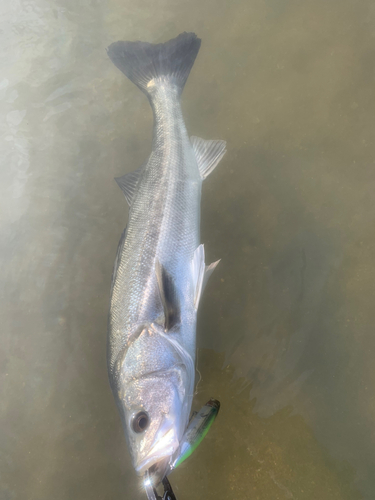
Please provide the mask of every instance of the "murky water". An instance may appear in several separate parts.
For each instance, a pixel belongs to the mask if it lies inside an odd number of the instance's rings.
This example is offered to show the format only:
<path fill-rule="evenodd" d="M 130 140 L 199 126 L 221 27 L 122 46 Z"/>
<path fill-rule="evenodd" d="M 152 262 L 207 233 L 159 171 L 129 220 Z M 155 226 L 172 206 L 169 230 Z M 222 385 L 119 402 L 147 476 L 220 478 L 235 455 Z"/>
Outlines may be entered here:
<path fill-rule="evenodd" d="M 199 368 L 202 373 L 195 404 L 197 408 L 212 395 L 223 403 L 219 418 L 197 452 L 170 476 L 178 499 L 320 500 L 372 500 L 375 496 L 375 334 L 375 266 L 375 148 L 374 143 L 375 7 L 372 1 L 335 0 L 174 1 L 7 0 L 1 6 L 0 110 L 1 114 L 1 290 L 0 500 L 144 499 L 127 452 L 119 418 L 107 381 L 105 351 L 110 279 L 118 240 L 127 219 L 127 204 L 112 178 L 138 168 L 150 150 L 152 118 L 147 99 L 109 61 L 104 48 L 118 39 L 164 41 L 183 31 L 195 31 L 204 42 L 182 98 L 188 131 L 197 136 L 228 140 L 228 155 L 204 184 L 202 208 L 202 238 L 210 261 L 223 259 L 205 292 L 198 317 Z"/>

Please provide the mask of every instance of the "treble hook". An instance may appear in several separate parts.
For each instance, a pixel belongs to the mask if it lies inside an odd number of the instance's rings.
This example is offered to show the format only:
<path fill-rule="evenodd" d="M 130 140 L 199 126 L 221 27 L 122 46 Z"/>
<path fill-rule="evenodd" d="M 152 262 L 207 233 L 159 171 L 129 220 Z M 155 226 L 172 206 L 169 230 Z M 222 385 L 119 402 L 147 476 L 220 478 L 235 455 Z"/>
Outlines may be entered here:
<path fill-rule="evenodd" d="M 154 487 L 150 478 L 149 471 L 146 471 L 145 475 L 144 484 L 148 500 L 177 500 L 177 499 L 173 491 L 170 483 L 166 476 L 163 478 L 162 482 L 164 489 L 164 493 L 162 497 L 159 495 Z"/>

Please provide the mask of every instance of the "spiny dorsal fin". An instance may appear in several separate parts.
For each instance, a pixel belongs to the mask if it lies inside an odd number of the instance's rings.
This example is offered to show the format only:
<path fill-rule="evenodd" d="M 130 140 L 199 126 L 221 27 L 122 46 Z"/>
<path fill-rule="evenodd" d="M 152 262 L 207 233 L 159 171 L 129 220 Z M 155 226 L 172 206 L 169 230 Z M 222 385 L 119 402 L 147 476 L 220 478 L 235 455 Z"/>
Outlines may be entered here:
<path fill-rule="evenodd" d="M 173 279 L 162 264 L 157 260 L 155 264 L 155 268 L 159 291 L 164 311 L 164 325 L 165 331 L 169 331 L 173 326 L 179 322 L 180 318 L 180 310 L 175 287 Z"/>
<path fill-rule="evenodd" d="M 202 179 L 205 179 L 214 169 L 220 161 L 226 151 L 226 142 L 219 140 L 206 140 L 193 136 L 190 139 L 196 158 L 201 175 Z"/>
<path fill-rule="evenodd" d="M 201 244 L 194 253 L 192 263 L 192 273 L 193 283 L 195 288 L 194 299 L 194 306 L 197 311 L 200 299 L 202 294 L 210 276 L 220 261 L 220 260 L 213 263 L 208 266 L 205 266 L 204 246 L 205 245 Z"/>
<path fill-rule="evenodd" d="M 134 195 L 139 179 L 141 175 L 141 169 L 126 174 L 122 176 L 114 179 L 115 180 L 123 192 L 127 201 L 130 206 L 134 197 Z"/>

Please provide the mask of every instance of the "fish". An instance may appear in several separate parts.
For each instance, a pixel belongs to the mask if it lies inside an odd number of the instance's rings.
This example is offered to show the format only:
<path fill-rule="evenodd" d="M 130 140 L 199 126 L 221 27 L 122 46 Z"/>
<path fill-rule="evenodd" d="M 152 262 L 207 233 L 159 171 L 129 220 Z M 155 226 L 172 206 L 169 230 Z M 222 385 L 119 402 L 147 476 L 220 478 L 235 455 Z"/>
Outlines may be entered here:
<path fill-rule="evenodd" d="M 194 390 L 197 310 L 204 287 L 217 264 L 205 265 L 204 247 L 200 242 L 200 210 L 202 181 L 214 170 L 226 151 L 226 142 L 219 140 L 206 140 L 196 137 L 189 138 L 181 110 L 181 94 L 202 42 L 195 33 L 184 33 L 164 43 L 156 44 L 138 41 L 119 41 L 111 44 L 107 50 L 110 60 L 148 97 L 154 117 L 152 148 L 147 161 L 136 170 L 116 179 L 126 198 L 129 208 L 128 222 L 119 242 L 112 278 L 108 326 L 107 359 L 109 381 L 120 415 L 133 466 L 138 476 L 144 476 L 147 470 L 155 484 L 161 484 L 188 424 Z"/>

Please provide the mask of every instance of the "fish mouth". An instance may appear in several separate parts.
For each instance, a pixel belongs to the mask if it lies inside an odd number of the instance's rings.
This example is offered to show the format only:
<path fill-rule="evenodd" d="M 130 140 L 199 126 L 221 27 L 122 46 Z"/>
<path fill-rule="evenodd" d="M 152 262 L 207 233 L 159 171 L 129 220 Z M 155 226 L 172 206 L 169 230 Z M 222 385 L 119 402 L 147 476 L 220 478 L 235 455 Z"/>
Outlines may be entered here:
<path fill-rule="evenodd" d="M 164 476 L 168 468 L 170 460 L 172 456 L 178 448 L 179 444 L 176 434 L 173 428 L 167 431 L 162 437 L 155 440 L 146 457 L 137 464 L 135 468 L 136 471 L 139 476 L 143 476 L 147 470 L 152 469 L 151 473 L 157 477 L 161 476 L 159 483 Z"/>

